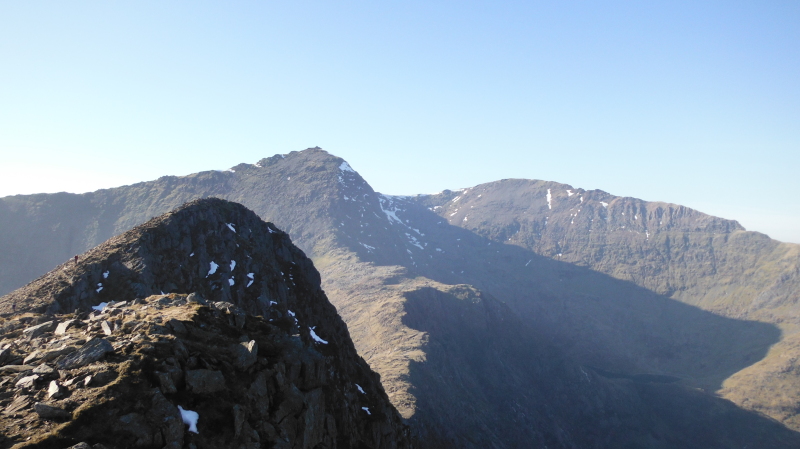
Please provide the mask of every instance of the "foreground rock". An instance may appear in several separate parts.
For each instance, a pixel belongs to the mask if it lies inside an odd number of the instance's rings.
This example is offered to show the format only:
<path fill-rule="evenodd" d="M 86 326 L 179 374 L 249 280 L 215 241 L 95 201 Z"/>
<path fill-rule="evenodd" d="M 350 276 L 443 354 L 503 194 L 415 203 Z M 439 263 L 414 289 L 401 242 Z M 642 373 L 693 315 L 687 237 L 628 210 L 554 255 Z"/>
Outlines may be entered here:
<path fill-rule="evenodd" d="M 137 228 L 90 252 L 65 278 L 62 269 L 7 297 L 26 311 L 0 323 L 0 347 L 3 351 L 0 372 L 0 448 L 134 447 L 151 448 L 410 448 L 408 431 L 380 385 L 379 378 L 356 353 L 343 323 L 320 289 L 318 273 L 287 237 L 239 205 L 218 200 L 202 200 Z M 183 291 L 142 297 L 140 292 Z"/>

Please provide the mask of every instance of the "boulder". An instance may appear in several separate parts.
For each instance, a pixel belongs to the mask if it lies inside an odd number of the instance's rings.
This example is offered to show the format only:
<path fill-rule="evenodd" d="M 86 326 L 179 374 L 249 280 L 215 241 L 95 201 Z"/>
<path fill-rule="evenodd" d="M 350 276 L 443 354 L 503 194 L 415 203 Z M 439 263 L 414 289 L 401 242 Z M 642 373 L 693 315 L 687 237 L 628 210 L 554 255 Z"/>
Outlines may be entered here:
<path fill-rule="evenodd" d="M 165 449 L 180 449 L 183 447 L 184 425 L 178 408 L 167 400 L 157 389 L 153 394 L 150 409 L 147 414 L 147 421 L 161 431 L 154 434 L 154 444 L 160 447 L 162 444 Z M 156 441 L 158 436 L 163 438 L 161 445 Z"/>
<path fill-rule="evenodd" d="M 257 359 L 258 346 L 255 340 L 232 345 L 231 348 L 231 356 L 233 365 L 240 370 L 244 370 L 256 363 Z"/>
<path fill-rule="evenodd" d="M 31 374 L 33 375 L 26 376 L 19 379 L 15 384 L 16 388 L 30 389 L 35 387 L 36 382 L 40 376 L 36 374 Z"/>
<path fill-rule="evenodd" d="M 67 320 L 58 324 L 55 330 L 55 334 L 58 335 L 64 335 L 67 331 L 75 322 L 75 320 Z"/>
<path fill-rule="evenodd" d="M 170 374 L 162 372 L 155 372 L 156 376 L 158 380 L 162 393 L 167 394 L 173 394 L 177 392 L 177 389 Z"/>
<path fill-rule="evenodd" d="M 55 399 L 59 399 L 65 396 L 65 391 L 63 387 L 55 380 L 50 382 L 48 389 L 48 398 Z"/>
<path fill-rule="evenodd" d="M 225 389 L 225 379 L 222 373 L 219 371 L 203 369 L 196 370 L 187 370 L 185 378 L 187 386 L 192 392 L 202 394 L 218 392 Z"/>
<path fill-rule="evenodd" d="M 47 404 L 39 402 L 34 404 L 34 410 L 40 417 L 44 419 L 61 420 L 69 419 L 73 416 L 71 413 L 57 406 Z"/>
<path fill-rule="evenodd" d="M 100 338 L 96 338 L 86 343 L 79 349 L 58 362 L 58 369 L 74 369 L 95 362 L 99 360 L 108 353 L 113 352 L 113 347 L 107 340 Z"/>
<path fill-rule="evenodd" d="M 27 329 L 23 330 L 23 335 L 29 338 L 34 338 L 45 333 L 53 330 L 54 326 L 54 321 L 48 321 L 41 324 L 27 328 Z"/>

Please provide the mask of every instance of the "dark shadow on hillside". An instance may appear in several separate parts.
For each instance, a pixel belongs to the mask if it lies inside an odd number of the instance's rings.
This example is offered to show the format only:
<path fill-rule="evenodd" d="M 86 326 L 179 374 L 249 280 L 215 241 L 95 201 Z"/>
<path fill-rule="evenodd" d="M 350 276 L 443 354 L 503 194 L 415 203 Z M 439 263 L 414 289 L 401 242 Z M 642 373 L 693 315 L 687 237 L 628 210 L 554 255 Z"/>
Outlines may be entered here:
<path fill-rule="evenodd" d="M 349 245 L 363 260 L 382 265 L 399 265 L 407 268 L 409 277 L 423 276 L 445 284 L 470 284 L 506 304 L 535 332 L 572 360 L 610 372 L 630 376 L 665 376 L 681 378 L 682 383 L 712 392 L 717 390 L 726 378 L 763 358 L 772 344 L 780 340 L 781 332 L 777 327 L 764 323 L 723 317 L 660 295 L 634 284 L 582 267 L 544 257 L 518 246 L 498 244 L 465 229 L 447 224 L 437 215 L 421 207 L 411 207 L 402 215 L 424 234 L 431 256 L 426 259 L 424 250 L 410 258 L 402 251 L 371 252 L 358 245 Z"/>
<path fill-rule="evenodd" d="M 800 435 L 765 417 L 739 409 L 733 404 L 682 385 L 606 378 L 565 358 L 559 349 L 519 320 L 509 308 L 490 297 L 466 286 L 457 286 L 446 292 L 427 287 L 407 293 L 405 325 L 427 333 L 430 338 L 425 348 L 427 359 L 423 362 L 411 362 L 409 376 L 417 402 L 417 412 L 410 420 L 424 447 L 448 448 L 525 447 L 574 448 L 671 448 L 701 447 L 730 448 L 750 447 L 795 448 L 800 444 Z"/>

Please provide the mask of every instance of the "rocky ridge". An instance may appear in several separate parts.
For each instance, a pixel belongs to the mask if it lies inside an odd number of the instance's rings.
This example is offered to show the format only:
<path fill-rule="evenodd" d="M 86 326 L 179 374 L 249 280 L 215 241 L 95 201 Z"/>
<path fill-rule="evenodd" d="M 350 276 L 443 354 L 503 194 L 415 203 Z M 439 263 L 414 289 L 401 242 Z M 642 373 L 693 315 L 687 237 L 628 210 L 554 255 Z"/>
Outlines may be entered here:
<path fill-rule="evenodd" d="M 736 313 L 714 314 L 676 300 L 706 307 L 724 291 L 710 289 L 704 303 L 680 294 L 685 284 L 719 283 L 711 264 L 726 244 L 731 255 L 745 253 L 748 257 L 728 259 L 731 280 L 742 267 L 775 263 L 763 244 L 736 224 L 678 206 L 643 202 L 593 191 L 593 209 L 569 210 L 590 200 L 590 192 L 543 181 L 506 182 L 493 194 L 467 189 L 433 196 L 399 197 L 378 194 L 344 161 L 316 148 L 238 165 L 227 171 L 206 172 L 79 195 L 13 197 L 0 200 L 0 223 L 8 224 L 0 235 L 0 257 L 6 278 L 29 259 L 51 257 L 51 266 L 89 245 L 192 198 L 215 195 L 238 201 L 290 232 L 323 273 L 323 286 L 345 320 L 359 352 L 381 376 L 390 398 L 416 431 L 426 436 L 425 447 L 521 447 L 535 440 L 552 447 L 620 447 L 626 443 L 617 436 L 629 435 L 639 447 L 686 447 L 704 440 L 705 447 L 781 447 L 775 436 L 794 448 L 791 433 L 756 414 L 747 414 L 712 395 L 721 383 L 780 346 L 781 330 L 770 323 L 742 320 Z M 795 278 L 779 270 L 778 281 L 765 291 L 759 272 L 749 278 L 760 303 L 778 305 L 774 313 L 790 320 L 785 294 Z M 669 277 L 654 277 L 647 245 L 669 236 Z M 770 377 L 749 373 L 771 387 L 752 394 L 741 384 L 732 389 L 749 397 L 781 397 Z M 774 366 L 788 385 L 794 384 L 791 354 L 783 354 Z M 795 413 L 789 398 L 779 404 L 782 422 Z M 602 262 L 609 270 L 579 262 L 586 254 Z M 512 318 L 522 323 L 514 333 L 503 330 Z M 633 226 L 642 222 L 642 207 L 648 214 L 647 229 Z M 524 239 L 547 242 L 541 247 L 524 245 Z M 652 220 L 660 213 L 665 225 L 658 230 Z M 491 224 L 509 218 L 510 227 Z M 664 280 L 671 282 L 668 289 L 655 288 Z M 555 230 L 568 230 L 566 242 Z M 543 237 L 526 232 L 536 226 Z M 518 399 L 519 391 L 535 392 Z M 464 289 L 477 292 L 461 298 Z M 503 394 L 485 394 L 486 387 Z M 709 237 L 719 246 L 706 246 Z M 493 311 L 504 310 L 498 321 Z M 610 225 L 596 224 L 607 217 Z M 784 248 L 777 241 L 770 248 Z"/>
<path fill-rule="evenodd" d="M 216 199 L 198 200 L 138 227 L 60 267 L 22 289 L 0 299 L 7 318 L 0 326 L 0 395 L 3 447 L 66 447 L 83 442 L 108 447 L 165 447 L 410 448 L 408 431 L 382 389 L 379 378 L 356 353 L 345 326 L 319 287 L 319 277 L 310 261 L 289 241 L 288 236 L 240 205 Z M 177 406 L 200 415 L 195 428 L 184 426 L 184 414 Z"/>

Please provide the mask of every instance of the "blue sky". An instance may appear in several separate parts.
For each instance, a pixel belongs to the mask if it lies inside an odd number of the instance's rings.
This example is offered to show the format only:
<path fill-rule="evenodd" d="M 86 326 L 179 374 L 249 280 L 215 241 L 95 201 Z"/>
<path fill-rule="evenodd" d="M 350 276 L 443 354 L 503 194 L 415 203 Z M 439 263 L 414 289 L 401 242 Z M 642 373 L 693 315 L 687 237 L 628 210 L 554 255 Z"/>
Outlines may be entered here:
<path fill-rule="evenodd" d="M 318 146 L 344 158 L 379 191 L 391 194 L 429 193 L 506 178 L 546 179 L 627 196 L 682 204 L 739 221 L 746 227 L 785 241 L 800 242 L 800 63 L 800 1 L 642 2 L 413 2 L 61 2 L 0 2 L 0 196 L 23 193 L 66 191 L 78 192 L 253 162 L 268 155 Z"/>

